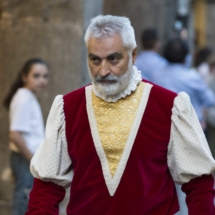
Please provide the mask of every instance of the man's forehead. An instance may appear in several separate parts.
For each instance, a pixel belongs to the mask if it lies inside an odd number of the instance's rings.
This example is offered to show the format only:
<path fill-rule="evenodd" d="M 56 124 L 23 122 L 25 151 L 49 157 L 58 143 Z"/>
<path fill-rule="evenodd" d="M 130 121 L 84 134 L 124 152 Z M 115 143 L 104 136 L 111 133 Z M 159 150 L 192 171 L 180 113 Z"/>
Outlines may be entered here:
<path fill-rule="evenodd" d="M 114 53 L 121 53 L 124 51 L 125 47 L 124 47 L 120 36 L 119 35 L 115 35 L 113 36 L 101 38 L 96 38 L 92 37 L 89 39 L 88 46 L 88 52 L 89 54 L 93 54 L 99 56 L 105 57 Z"/>

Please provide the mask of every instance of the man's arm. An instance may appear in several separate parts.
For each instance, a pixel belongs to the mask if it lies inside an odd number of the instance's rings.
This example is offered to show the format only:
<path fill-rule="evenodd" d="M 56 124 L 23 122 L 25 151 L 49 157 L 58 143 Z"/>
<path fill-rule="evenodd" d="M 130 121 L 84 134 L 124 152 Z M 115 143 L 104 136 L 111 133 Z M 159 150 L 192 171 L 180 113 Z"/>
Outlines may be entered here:
<path fill-rule="evenodd" d="M 190 102 L 188 94 L 182 92 L 175 98 L 174 102 L 174 106 L 172 109 L 172 116 L 171 135 L 170 142 L 168 146 L 168 164 L 173 180 L 177 183 L 182 185 L 182 189 L 187 195 L 187 202 L 189 213 L 189 215 L 213 215 L 213 200 L 214 196 L 213 183 L 213 178 L 211 174 L 215 169 L 215 162 L 211 154 L 209 147 L 202 129 L 196 114 Z"/>
<path fill-rule="evenodd" d="M 214 184 L 214 180 L 212 175 L 203 175 L 205 176 L 198 177 L 193 179 L 187 183 L 183 184 L 182 187 L 182 191 L 187 194 L 186 198 L 186 202 L 188 207 L 189 215 L 214 215 L 215 212 L 214 207 L 214 201 L 215 191 L 213 188 Z"/>
<path fill-rule="evenodd" d="M 69 187 L 73 177 L 72 163 L 68 152 L 67 145 L 65 130 L 65 118 L 63 108 L 63 96 L 57 96 L 54 101 L 49 114 L 46 126 L 45 138 L 43 142 L 39 147 L 33 157 L 31 161 L 31 172 L 35 178 L 33 188 L 30 194 L 29 207 L 27 215 L 58 215 L 58 205 L 64 197 L 65 193 L 65 188 Z"/>
<path fill-rule="evenodd" d="M 45 182 L 39 179 L 34 178 L 34 185 L 32 190 L 30 194 L 29 206 L 28 211 L 26 215 L 58 215 L 59 213 L 59 209 L 58 205 L 63 199 L 65 195 L 65 189 L 62 187 L 52 182 Z"/>

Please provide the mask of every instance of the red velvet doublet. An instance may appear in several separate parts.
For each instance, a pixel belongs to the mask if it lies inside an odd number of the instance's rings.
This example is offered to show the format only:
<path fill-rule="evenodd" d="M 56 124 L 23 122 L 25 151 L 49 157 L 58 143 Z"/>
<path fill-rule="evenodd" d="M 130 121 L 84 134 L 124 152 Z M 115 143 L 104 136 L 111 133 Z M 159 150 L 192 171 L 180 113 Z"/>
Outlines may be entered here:
<path fill-rule="evenodd" d="M 167 159 L 168 144 L 170 139 L 171 119 L 173 103 L 176 94 L 163 88 L 154 85 L 151 90 L 146 108 L 132 149 L 122 177 L 114 195 L 110 197 L 103 175 L 101 163 L 96 151 L 93 140 L 89 123 L 86 107 L 85 87 L 72 92 L 64 96 L 64 108 L 66 124 L 66 136 L 68 144 L 68 151 L 71 158 L 74 171 L 74 176 L 71 186 L 71 194 L 67 212 L 70 215 L 142 215 L 174 215 L 179 209 L 175 187 L 168 168 Z"/>

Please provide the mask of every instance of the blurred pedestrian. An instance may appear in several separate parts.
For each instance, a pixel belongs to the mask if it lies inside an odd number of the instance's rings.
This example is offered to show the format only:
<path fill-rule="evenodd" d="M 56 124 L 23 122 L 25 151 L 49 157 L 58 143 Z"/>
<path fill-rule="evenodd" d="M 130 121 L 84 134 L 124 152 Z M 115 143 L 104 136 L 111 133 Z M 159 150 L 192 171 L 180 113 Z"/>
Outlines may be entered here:
<path fill-rule="evenodd" d="M 198 49 L 195 54 L 194 66 L 205 82 L 208 83 L 208 82 L 210 78 L 210 70 L 209 65 L 207 61 L 212 54 L 213 54 L 213 50 L 209 47 L 203 47 L 205 48 Z"/>
<path fill-rule="evenodd" d="M 203 108 L 207 108 L 215 105 L 215 97 L 213 92 L 208 87 L 199 74 L 193 69 L 188 69 L 184 64 L 188 51 L 187 45 L 181 38 L 176 38 L 169 41 L 165 47 L 164 52 L 164 56 L 169 63 L 165 68 L 154 73 L 152 78 L 152 82 L 164 87 L 177 93 L 184 91 L 190 96 L 191 102 L 195 110 L 201 123 L 204 120 L 203 115 Z"/>
<path fill-rule="evenodd" d="M 151 79 L 152 75 L 155 70 L 159 70 L 166 66 L 167 62 L 163 57 L 158 54 L 159 49 L 160 47 L 160 43 L 158 39 L 157 31 L 154 29 L 150 28 L 143 31 L 141 39 L 142 45 L 143 50 L 141 51 L 137 57 L 136 61 L 136 65 L 141 72 L 143 78 L 147 80 L 151 81 Z"/>
<path fill-rule="evenodd" d="M 9 110 L 10 124 L 10 131 L 9 135 L 11 155 L 11 167 L 15 180 L 15 185 L 13 198 L 12 215 L 24 215 L 27 209 L 29 192 L 32 187 L 33 179 L 29 169 L 30 161 L 33 155 L 44 138 L 44 128 L 43 119 L 39 103 L 36 97 L 36 94 L 45 88 L 48 82 L 48 67 L 46 62 L 40 59 L 30 59 L 23 66 L 4 101 L 4 106 Z"/>

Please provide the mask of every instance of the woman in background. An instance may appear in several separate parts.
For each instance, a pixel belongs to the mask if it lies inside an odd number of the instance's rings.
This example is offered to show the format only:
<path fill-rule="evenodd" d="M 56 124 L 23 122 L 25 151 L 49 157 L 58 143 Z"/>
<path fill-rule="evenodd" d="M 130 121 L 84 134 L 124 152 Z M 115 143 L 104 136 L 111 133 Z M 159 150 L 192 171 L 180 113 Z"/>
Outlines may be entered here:
<path fill-rule="evenodd" d="M 11 155 L 11 167 L 15 180 L 15 185 L 13 199 L 13 208 L 12 206 L 13 215 L 22 215 L 26 213 L 28 202 L 28 196 L 33 184 L 33 178 L 29 169 L 30 161 L 33 155 L 44 138 L 44 124 L 40 106 L 36 97 L 36 94 L 45 88 L 48 83 L 48 66 L 46 62 L 40 59 L 30 59 L 23 66 L 4 101 L 4 106 L 9 110 L 10 124 L 9 134 Z"/>
<path fill-rule="evenodd" d="M 210 79 L 210 68 L 208 63 L 208 59 L 213 55 L 213 50 L 209 47 L 202 47 L 204 48 L 197 49 L 196 54 L 195 52 L 194 66 L 203 79 L 206 83 L 207 85 Z"/>

